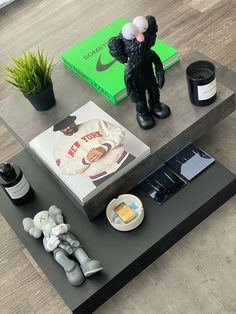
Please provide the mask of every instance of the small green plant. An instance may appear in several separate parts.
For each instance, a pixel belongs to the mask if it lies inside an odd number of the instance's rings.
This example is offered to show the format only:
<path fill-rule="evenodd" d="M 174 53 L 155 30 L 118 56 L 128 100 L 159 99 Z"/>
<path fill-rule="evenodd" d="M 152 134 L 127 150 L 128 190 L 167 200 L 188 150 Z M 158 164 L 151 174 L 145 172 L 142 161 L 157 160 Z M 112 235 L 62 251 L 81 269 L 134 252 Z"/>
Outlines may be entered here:
<path fill-rule="evenodd" d="M 36 54 L 28 50 L 23 52 L 23 57 L 11 57 L 13 64 L 12 66 L 8 66 L 4 68 L 5 76 L 4 81 L 12 85 L 18 89 L 23 93 L 30 95 L 34 95 L 39 93 L 46 89 L 51 83 L 51 74 L 54 66 L 52 57 L 49 61 L 47 56 L 45 56 L 43 51 L 38 50 Z"/>

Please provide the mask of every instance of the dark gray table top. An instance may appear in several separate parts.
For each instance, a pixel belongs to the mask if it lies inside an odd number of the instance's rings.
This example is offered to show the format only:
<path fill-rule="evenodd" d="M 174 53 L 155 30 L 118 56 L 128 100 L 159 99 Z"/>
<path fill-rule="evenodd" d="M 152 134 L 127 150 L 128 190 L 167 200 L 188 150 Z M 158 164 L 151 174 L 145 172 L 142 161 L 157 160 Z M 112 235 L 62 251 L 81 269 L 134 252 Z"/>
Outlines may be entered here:
<path fill-rule="evenodd" d="M 208 58 L 197 52 L 191 52 L 182 58 L 182 60 L 167 71 L 166 76 L 166 83 L 161 93 L 161 100 L 170 106 L 173 114 L 166 120 L 158 121 L 156 127 L 150 130 L 143 130 L 138 127 L 135 117 L 135 107 L 127 98 L 117 105 L 113 104 L 86 82 L 61 63 L 56 66 L 53 75 L 53 81 L 57 103 L 56 106 L 45 112 L 38 112 L 34 110 L 30 103 L 19 93 L 15 92 L 9 97 L 3 100 L 0 104 L 0 115 L 10 129 L 12 130 L 23 145 L 27 145 L 33 138 L 62 118 L 77 109 L 90 100 L 94 102 L 128 129 L 144 142 L 151 147 L 152 152 L 156 152 L 172 141 L 179 138 L 180 142 L 184 131 L 188 132 L 189 136 L 198 137 L 203 134 L 195 134 L 195 128 L 196 124 L 199 126 L 203 133 L 233 111 L 234 107 L 233 92 L 224 86 L 232 86 L 232 80 L 236 81 L 236 75 L 225 67 L 216 63 L 217 73 L 217 88 L 218 96 L 216 102 L 210 106 L 200 108 L 192 105 L 189 100 L 185 75 L 186 66 L 193 61 Z"/>

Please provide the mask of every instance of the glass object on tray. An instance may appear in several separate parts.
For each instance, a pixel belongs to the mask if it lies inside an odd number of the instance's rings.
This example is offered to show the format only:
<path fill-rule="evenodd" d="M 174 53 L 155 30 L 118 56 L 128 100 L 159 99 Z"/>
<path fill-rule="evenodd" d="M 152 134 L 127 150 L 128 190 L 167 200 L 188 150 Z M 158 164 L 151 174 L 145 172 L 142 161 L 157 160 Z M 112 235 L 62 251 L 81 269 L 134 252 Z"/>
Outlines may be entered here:
<path fill-rule="evenodd" d="M 186 183 L 179 177 L 170 169 L 165 165 L 163 165 L 138 185 L 153 199 L 153 200 L 159 204 L 162 204 L 181 189 Z"/>
<path fill-rule="evenodd" d="M 182 175 L 185 178 L 190 181 L 191 180 L 201 173 L 215 161 L 215 159 L 199 148 L 193 144 L 191 143 L 184 148 L 178 153 L 170 159 L 167 161 L 167 165 L 178 174 Z"/>

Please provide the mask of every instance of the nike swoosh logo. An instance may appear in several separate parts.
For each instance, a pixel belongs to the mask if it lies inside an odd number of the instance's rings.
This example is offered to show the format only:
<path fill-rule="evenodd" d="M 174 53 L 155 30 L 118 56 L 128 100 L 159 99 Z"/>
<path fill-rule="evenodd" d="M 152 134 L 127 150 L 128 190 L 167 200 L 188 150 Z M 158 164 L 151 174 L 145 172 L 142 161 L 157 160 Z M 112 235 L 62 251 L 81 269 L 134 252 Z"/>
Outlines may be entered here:
<path fill-rule="evenodd" d="M 116 59 L 115 59 L 110 62 L 105 64 L 101 63 L 101 59 L 102 53 L 99 57 L 99 58 L 96 65 L 96 70 L 99 71 L 104 71 L 111 67 L 116 61 Z"/>

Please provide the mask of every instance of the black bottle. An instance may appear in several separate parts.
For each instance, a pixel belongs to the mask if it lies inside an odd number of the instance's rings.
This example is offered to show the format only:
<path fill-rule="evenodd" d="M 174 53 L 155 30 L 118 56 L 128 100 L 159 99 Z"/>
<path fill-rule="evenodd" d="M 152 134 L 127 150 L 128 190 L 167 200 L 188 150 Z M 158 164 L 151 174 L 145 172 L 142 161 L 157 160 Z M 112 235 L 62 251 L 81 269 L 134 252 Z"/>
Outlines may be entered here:
<path fill-rule="evenodd" d="M 19 166 L 9 163 L 4 163 L 0 164 L 0 184 L 14 205 L 22 205 L 29 201 L 32 197 L 34 193 L 34 192 Z"/>

